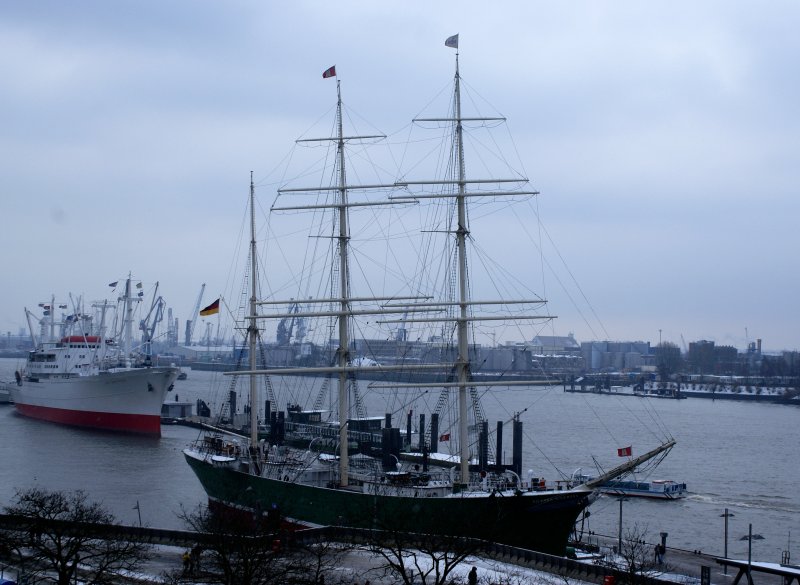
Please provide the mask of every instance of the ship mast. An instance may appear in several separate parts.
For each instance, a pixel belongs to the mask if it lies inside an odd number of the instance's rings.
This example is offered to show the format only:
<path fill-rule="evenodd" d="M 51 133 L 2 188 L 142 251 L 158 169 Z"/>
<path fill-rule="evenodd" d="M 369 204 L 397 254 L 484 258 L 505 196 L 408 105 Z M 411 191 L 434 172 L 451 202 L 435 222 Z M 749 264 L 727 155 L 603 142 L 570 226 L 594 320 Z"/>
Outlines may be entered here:
<path fill-rule="evenodd" d="M 459 295 L 459 318 L 457 322 L 458 355 L 456 365 L 457 369 L 458 391 L 461 483 L 466 485 L 469 480 L 469 459 L 467 401 L 467 391 L 469 376 L 468 301 L 468 294 L 466 276 L 467 265 L 466 256 L 466 238 L 469 232 L 467 226 L 465 193 L 466 193 L 460 93 L 460 81 L 457 52 L 456 54 L 455 90 L 455 142 L 457 157 L 458 185 L 457 208 L 458 225 L 456 232 L 456 241 L 458 257 Z"/>
<path fill-rule="evenodd" d="M 525 184 L 529 181 L 525 177 L 493 179 L 466 179 L 463 133 L 463 122 L 468 121 L 505 121 L 504 117 L 463 117 L 461 109 L 461 94 L 458 52 L 456 52 L 456 63 L 453 98 L 454 102 L 453 117 L 433 118 L 416 118 L 414 122 L 442 122 L 452 124 L 454 129 L 454 145 L 455 171 L 453 179 L 445 180 L 401 181 L 398 186 L 411 187 L 422 185 L 455 186 L 454 193 L 426 194 L 411 194 L 410 197 L 423 199 L 454 197 L 457 214 L 456 239 L 458 298 L 448 302 L 438 304 L 442 307 L 457 306 L 456 329 L 457 356 L 455 363 L 456 379 L 454 384 L 445 384 L 444 387 L 455 386 L 458 390 L 460 483 L 466 485 L 469 481 L 468 394 L 472 386 L 469 351 L 469 322 L 503 319 L 507 317 L 481 316 L 470 314 L 473 306 L 493 304 L 492 301 L 470 301 L 467 273 L 467 238 L 470 233 L 467 220 L 467 198 L 491 196 L 523 196 L 538 195 L 537 191 L 519 190 L 500 190 L 492 192 L 469 190 L 469 186 L 484 183 L 508 183 Z M 552 319 L 550 315 L 537 315 L 523 316 L 517 315 L 512 319 Z M 514 302 L 501 304 L 523 303 L 528 304 L 544 304 L 544 299 Z"/>
<path fill-rule="evenodd" d="M 258 331 L 256 318 L 257 296 L 257 283 L 256 272 L 257 268 L 256 253 L 253 174 L 251 170 L 250 195 L 250 259 L 251 263 L 250 270 L 250 277 L 251 291 L 249 305 L 250 318 L 247 331 L 248 335 L 249 368 L 251 372 L 249 376 L 250 418 L 250 435 L 251 447 L 256 447 L 258 443 L 258 433 L 257 416 L 258 412 L 257 399 L 257 387 L 256 374 L 252 372 L 256 369 L 256 339 Z"/>
<path fill-rule="evenodd" d="M 294 207 L 273 207 L 274 211 L 297 209 L 311 209 L 330 208 L 338 214 L 338 227 L 337 244 L 339 279 L 339 295 L 327 301 L 338 305 L 337 310 L 306 313 L 310 317 L 332 316 L 338 318 L 338 330 L 339 344 L 336 354 L 336 366 L 332 368 L 293 368 L 294 373 L 334 372 L 338 377 L 339 459 L 339 481 L 341 486 L 346 487 L 349 483 L 348 425 L 349 399 L 347 382 L 349 373 L 354 369 L 350 362 L 349 344 L 350 340 L 349 321 L 355 313 L 352 308 L 353 301 L 365 300 L 351 298 L 348 257 L 349 233 L 348 208 L 353 206 L 348 199 L 349 190 L 392 188 L 393 184 L 381 185 L 347 185 L 345 163 L 345 145 L 350 140 L 386 138 L 382 135 L 345 136 L 343 132 L 342 104 L 340 83 L 337 78 L 336 136 L 327 138 L 303 139 L 297 142 L 306 142 L 335 141 L 337 148 L 338 180 L 335 187 L 324 187 L 279 189 L 279 193 L 305 193 L 334 190 L 338 193 L 338 200 L 328 204 Z M 357 206 L 386 205 L 386 202 L 370 203 L 355 203 Z M 258 318 L 284 318 L 285 314 L 263 315 Z M 261 304 L 286 304 L 278 301 L 267 302 Z M 272 373 L 272 370 L 262 370 L 257 373 Z M 255 366 L 251 364 L 251 369 L 255 371 Z"/>
<path fill-rule="evenodd" d="M 339 308 L 341 313 L 338 319 L 339 339 L 339 346 L 337 352 L 339 370 L 338 377 L 338 389 L 340 472 L 340 484 L 345 488 L 348 484 L 348 473 L 349 463 L 347 423 L 348 415 L 347 369 L 349 358 L 349 349 L 348 320 L 347 315 L 350 310 L 347 248 L 348 242 L 348 226 L 347 195 L 342 117 L 342 107 L 340 83 L 337 78 L 337 152 L 339 164 L 339 183 L 338 187 L 339 197 L 338 207 L 339 223 L 338 248 L 339 256 L 340 295 Z"/>
<path fill-rule="evenodd" d="M 50 334 L 49 332 L 50 341 L 55 341 L 55 322 L 54 318 L 55 312 L 55 296 L 52 294 L 51 299 L 49 314 Z"/>
<path fill-rule="evenodd" d="M 339 292 L 327 299 L 307 300 L 303 303 L 330 303 L 330 309 L 304 312 L 305 318 L 333 317 L 338 320 L 338 345 L 335 364 L 327 367 L 294 367 L 289 371 L 294 374 L 312 374 L 335 373 L 338 380 L 339 456 L 339 483 L 345 488 L 349 483 L 348 423 L 349 407 L 348 377 L 352 373 L 369 369 L 362 366 L 353 366 L 350 357 L 350 320 L 355 316 L 395 314 L 408 313 L 408 308 L 391 309 L 384 306 L 354 310 L 354 304 L 384 301 L 423 301 L 429 297 L 411 296 L 374 297 L 364 298 L 352 296 L 349 277 L 348 248 L 350 237 L 349 208 L 354 207 L 365 207 L 415 203 L 408 195 L 394 200 L 368 201 L 349 201 L 349 193 L 383 189 L 398 189 L 398 183 L 378 184 L 348 184 L 345 163 L 345 148 L 348 142 L 353 141 L 387 138 L 384 134 L 364 135 L 343 135 L 343 106 L 339 80 L 337 79 L 336 131 L 334 137 L 298 139 L 298 143 L 328 142 L 336 144 L 337 177 L 334 185 L 308 187 L 282 188 L 278 190 L 279 195 L 306 195 L 333 192 L 338 194 L 335 201 L 305 205 L 272 206 L 272 212 L 327 209 L 337 214 L 338 233 L 332 237 L 337 240 L 337 248 L 339 279 Z M 297 317 L 291 308 L 297 304 L 297 299 L 284 300 L 262 300 L 251 303 L 251 319 L 280 319 Z M 252 375 L 289 374 L 285 368 L 256 370 L 255 362 L 251 360 L 249 370 L 237 375 Z M 285 312 L 256 315 L 255 307 L 259 305 L 289 305 L 289 309 Z M 406 369 L 406 365 L 391 365 L 373 368 L 382 372 Z M 439 364 L 417 366 L 421 369 L 439 369 Z"/>
<path fill-rule="evenodd" d="M 131 350 L 132 340 L 133 309 L 131 283 L 131 276 L 129 272 L 128 278 L 126 279 L 124 303 L 124 324 L 123 347 L 123 354 L 125 360 L 129 359 Z"/>

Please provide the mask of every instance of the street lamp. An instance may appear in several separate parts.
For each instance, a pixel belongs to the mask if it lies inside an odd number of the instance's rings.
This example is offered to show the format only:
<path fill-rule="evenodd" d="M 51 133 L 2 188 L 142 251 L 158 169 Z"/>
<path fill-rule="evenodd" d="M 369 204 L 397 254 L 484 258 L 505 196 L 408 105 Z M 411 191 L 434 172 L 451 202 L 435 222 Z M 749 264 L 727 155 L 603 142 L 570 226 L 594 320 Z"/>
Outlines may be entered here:
<path fill-rule="evenodd" d="M 748 535 L 740 537 L 740 540 L 748 540 L 748 579 L 751 583 L 753 581 L 750 577 L 752 562 L 752 540 L 761 540 L 765 538 L 761 535 L 752 533 L 752 524 L 749 524 Z"/>
<path fill-rule="evenodd" d="M 726 507 L 724 513 L 719 516 L 724 518 L 724 558 L 727 559 L 728 557 L 728 518 L 735 516 L 734 514 L 729 512 Z M 727 576 L 727 564 L 723 564 L 723 574 Z"/>
<path fill-rule="evenodd" d="M 618 554 L 622 556 L 622 507 L 623 501 L 628 500 L 623 496 L 618 497 L 619 505 L 619 516 L 618 539 Z"/>
<path fill-rule="evenodd" d="M 133 508 L 133 509 L 137 511 L 138 514 L 139 526 L 142 527 L 142 522 L 139 502 L 137 499 L 136 504 Z"/>
<path fill-rule="evenodd" d="M 752 583 L 751 574 L 752 550 L 752 542 L 753 538 L 752 529 L 752 525 L 750 522 L 748 533 L 748 581 Z"/>

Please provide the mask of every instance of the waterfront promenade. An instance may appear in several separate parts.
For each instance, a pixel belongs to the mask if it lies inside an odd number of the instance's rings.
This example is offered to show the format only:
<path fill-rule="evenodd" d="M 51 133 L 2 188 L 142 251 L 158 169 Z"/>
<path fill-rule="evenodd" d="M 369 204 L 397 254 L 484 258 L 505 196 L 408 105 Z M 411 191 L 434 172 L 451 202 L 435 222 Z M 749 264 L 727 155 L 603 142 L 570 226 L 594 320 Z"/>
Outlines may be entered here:
<path fill-rule="evenodd" d="M 533 584 L 550 581 L 549 575 L 559 575 L 565 583 L 582 584 L 599 584 L 607 582 L 606 575 L 612 573 L 599 566 L 593 566 L 591 561 L 576 561 L 503 546 L 488 546 L 485 552 L 468 559 L 458 568 L 454 577 L 466 583 L 466 573 L 473 566 L 478 567 L 479 583 L 508 582 L 512 576 L 516 582 Z M 664 558 L 663 573 L 653 575 L 653 584 L 681 583 L 685 585 L 701 585 L 702 567 L 709 567 L 710 585 L 732 585 L 740 569 L 730 565 L 726 572 L 715 556 L 693 551 L 687 551 L 668 547 Z M 155 539 L 150 559 L 145 562 L 137 573 L 127 573 L 122 580 L 129 583 L 160 583 L 165 575 L 178 575 L 182 568 L 182 554 L 195 542 L 188 532 L 164 531 L 162 538 Z M 327 579 L 328 583 L 345 582 L 352 583 L 367 580 L 376 585 L 394 583 L 398 580 L 384 574 L 385 561 L 374 554 L 365 545 L 347 550 Z M 754 560 L 752 574 L 753 585 L 781 585 L 785 582 L 782 576 L 761 571 L 763 564 Z M 613 537 L 597 536 L 602 551 L 609 554 L 616 542 Z M 4 565 L 3 570 L 5 579 L 15 579 L 18 575 L 15 567 Z M 202 568 L 186 581 L 203 583 Z M 746 566 L 747 559 L 735 559 L 737 564 Z M 739 584 L 746 585 L 748 580 L 744 576 Z M 151 537 L 155 531 L 144 529 Z M 795 570 L 800 576 L 800 569 Z"/>
<path fill-rule="evenodd" d="M 668 548 L 664 560 L 665 573 L 659 576 L 655 582 L 673 582 L 691 585 L 701 583 L 701 566 L 710 567 L 710 585 L 732 585 L 738 572 L 737 567 L 729 566 L 726 575 L 724 568 L 716 562 L 716 556 Z M 463 581 L 466 582 L 466 572 L 474 565 L 478 567 L 481 583 L 501 582 L 500 575 L 513 575 L 526 577 L 532 583 L 540 582 L 542 577 L 539 573 L 564 575 L 564 570 L 556 564 L 550 565 L 539 562 L 529 562 L 511 555 L 493 554 L 469 559 L 462 565 Z M 382 561 L 363 548 L 348 552 L 336 571 L 343 581 L 355 582 L 350 575 L 367 579 L 373 584 L 396 583 L 394 579 L 381 577 Z M 146 564 L 143 570 L 143 580 L 148 580 L 146 576 L 157 576 L 180 569 L 182 552 L 186 549 L 179 546 L 158 545 L 154 551 L 154 556 Z M 784 585 L 783 577 L 762 572 L 756 569 L 751 572 L 754 585 Z M 604 578 L 593 578 L 588 574 L 577 574 L 567 579 L 571 583 L 604 583 Z M 739 584 L 746 585 L 748 581 L 744 577 Z M 609 545 L 614 539 L 608 538 Z M 747 559 L 737 559 L 746 563 Z"/>
<path fill-rule="evenodd" d="M 700 583 L 702 567 L 710 567 L 711 585 L 732 585 L 739 571 L 737 567 L 732 566 L 724 567 L 718 562 L 719 556 L 708 554 L 702 551 L 691 551 L 667 546 L 664 558 L 664 565 L 666 573 L 663 580 L 674 580 L 679 581 L 682 576 L 688 578 L 682 582 L 693 582 Z M 781 576 L 760 571 L 756 568 L 751 573 L 754 585 L 781 585 L 785 582 Z M 603 550 L 611 550 L 616 546 L 618 541 L 616 537 L 600 535 L 592 535 L 592 542 L 597 542 Z M 753 559 L 752 560 L 754 566 L 763 564 L 763 559 Z M 731 559 L 741 563 L 747 563 L 747 558 Z M 650 548 L 654 547 L 656 543 L 651 543 Z M 746 583 L 746 578 L 739 582 Z"/>

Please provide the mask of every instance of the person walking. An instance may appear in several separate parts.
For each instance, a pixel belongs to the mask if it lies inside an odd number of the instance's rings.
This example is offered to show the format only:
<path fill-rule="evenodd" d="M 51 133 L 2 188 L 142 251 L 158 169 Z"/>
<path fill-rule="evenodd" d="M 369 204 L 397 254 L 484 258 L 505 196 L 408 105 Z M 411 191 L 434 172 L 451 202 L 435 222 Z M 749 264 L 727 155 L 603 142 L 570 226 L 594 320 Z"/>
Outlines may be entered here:
<path fill-rule="evenodd" d="M 190 574 L 194 574 L 200 571 L 200 559 L 202 550 L 199 545 L 195 545 L 191 550 L 190 555 Z"/>
<path fill-rule="evenodd" d="M 185 550 L 182 556 L 183 566 L 183 575 L 186 576 L 190 574 L 190 568 L 191 558 L 189 550 Z"/>
<path fill-rule="evenodd" d="M 468 575 L 468 585 L 477 585 L 477 567 L 473 566 Z"/>

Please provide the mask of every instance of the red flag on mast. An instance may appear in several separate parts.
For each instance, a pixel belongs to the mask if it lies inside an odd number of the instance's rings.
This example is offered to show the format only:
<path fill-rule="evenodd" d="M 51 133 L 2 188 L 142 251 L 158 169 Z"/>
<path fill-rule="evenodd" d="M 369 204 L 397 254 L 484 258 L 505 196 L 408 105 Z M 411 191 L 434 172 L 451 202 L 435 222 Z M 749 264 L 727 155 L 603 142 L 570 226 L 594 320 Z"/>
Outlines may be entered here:
<path fill-rule="evenodd" d="M 332 66 L 323 72 L 322 77 L 324 78 L 335 77 L 336 73 L 335 66 Z"/>
<path fill-rule="evenodd" d="M 628 446 L 626 447 L 617 449 L 619 458 L 620 457 L 626 457 L 626 456 L 630 457 L 632 454 L 632 446 Z"/>

